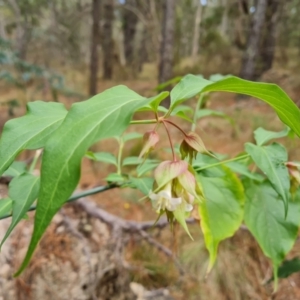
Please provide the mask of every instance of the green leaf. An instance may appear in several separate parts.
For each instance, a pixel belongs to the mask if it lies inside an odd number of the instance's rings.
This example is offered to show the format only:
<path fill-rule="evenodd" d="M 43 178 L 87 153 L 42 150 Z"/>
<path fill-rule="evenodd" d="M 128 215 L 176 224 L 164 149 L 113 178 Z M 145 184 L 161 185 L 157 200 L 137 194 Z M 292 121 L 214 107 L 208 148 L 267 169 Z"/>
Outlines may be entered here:
<path fill-rule="evenodd" d="M 40 101 L 36 101 L 27 103 L 27 113 L 25 116 L 8 121 L 4 126 L 2 136 L 0 142 L 0 176 L 9 167 L 17 155 L 24 149 L 35 149 L 44 147 L 45 143 L 61 123 L 67 112 L 63 105 L 59 103 L 44 102 Z"/>
<path fill-rule="evenodd" d="M 236 175 L 226 168 L 223 168 L 224 172 L 224 176 L 215 178 L 211 177 L 205 177 L 199 174 L 198 178 L 204 191 L 204 199 L 199 206 L 199 213 L 201 220 L 201 227 L 204 235 L 205 243 L 210 255 L 210 260 L 208 268 L 208 273 L 214 265 L 217 256 L 217 252 L 219 243 L 226 238 L 231 237 L 240 226 L 243 218 L 244 194 L 243 187 Z"/>
<path fill-rule="evenodd" d="M 95 152 L 97 153 L 88 152 L 88 157 L 91 158 L 96 161 L 101 162 L 102 162 L 115 165 L 116 167 L 117 165 L 117 161 L 116 157 L 112 154 L 107 152 Z"/>
<path fill-rule="evenodd" d="M 230 76 L 232 75 L 213 74 L 209 77 L 210 82 L 211 81 L 216 82 Z"/>
<path fill-rule="evenodd" d="M 149 101 L 146 106 L 145 104 L 144 106 L 139 108 L 138 111 L 159 111 L 159 105 L 161 101 L 165 99 L 165 98 L 169 96 L 169 92 L 163 92 L 153 97 L 149 98 Z"/>
<path fill-rule="evenodd" d="M 152 160 L 148 159 L 150 160 L 146 160 L 143 164 L 139 165 L 137 169 L 137 173 L 138 177 L 140 177 L 150 171 L 157 167 L 160 162 L 159 160 Z"/>
<path fill-rule="evenodd" d="M 189 122 L 193 123 L 193 121 L 188 115 L 187 117 L 187 113 L 193 113 L 193 109 L 191 107 L 184 105 L 179 105 L 174 108 L 171 114 L 171 116 L 176 116 L 181 118 Z"/>
<path fill-rule="evenodd" d="M 197 119 L 200 119 L 205 117 L 212 116 L 220 117 L 225 119 L 232 125 L 234 125 L 234 120 L 230 117 L 224 113 L 223 112 L 209 109 L 200 109 L 197 113 Z"/>
<path fill-rule="evenodd" d="M 110 174 L 105 178 L 107 182 L 124 182 L 125 178 L 121 175 L 117 173 L 112 173 Z"/>
<path fill-rule="evenodd" d="M 149 104 L 151 108 L 155 111 L 158 111 L 159 104 L 166 98 L 169 96 L 169 92 L 163 92 L 158 95 L 149 99 L 150 100 Z"/>
<path fill-rule="evenodd" d="M 170 85 L 176 83 L 178 83 L 182 78 L 182 76 L 178 76 L 176 77 L 171 79 L 158 85 L 155 89 L 155 90 L 160 91 L 164 90 L 165 89 Z"/>
<path fill-rule="evenodd" d="M 3 174 L 5 176 L 15 177 L 25 172 L 26 172 L 26 163 L 18 161 L 14 161 L 10 166 Z"/>
<path fill-rule="evenodd" d="M 290 131 L 291 130 L 287 127 L 283 130 L 279 132 L 268 131 L 260 127 L 254 131 L 254 137 L 256 142 L 258 146 L 261 146 L 271 140 L 284 137 L 288 135 Z"/>
<path fill-rule="evenodd" d="M 186 206 L 186 204 L 185 203 L 181 203 L 173 213 L 174 217 L 177 221 L 183 228 L 192 240 L 194 240 L 192 236 L 189 231 L 188 227 L 186 223 L 186 218 L 188 214 L 187 214 L 185 210 Z"/>
<path fill-rule="evenodd" d="M 281 145 L 277 143 L 272 144 L 267 146 L 257 146 L 251 143 L 246 143 L 245 148 L 246 152 L 251 156 L 255 163 L 263 172 L 267 176 L 274 188 L 278 193 L 281 197 L 285 205 L 285 213 L 287 213 L 288 202 L 289 200 L 290 180 L 288 170 L 285 164 L 288 160 L 288 156 L 285 148 Z"/>
<path fill-rule="evenodd" d="M 127 157 L 123 160 L 122 165 L 123 166 L 134 165 L 138 165 L 142 163 L 143 161 L 144 160 L 136 156 L 132 156 L 134 157 Z"/>
<path fill-rule="evenodd" d="M 299 189 L 294 200 L 289 202 L 289 210 L 285 219 L 283 212 L 284 206 L 277 193 L 268 181 L 261 184 L 255 183 L 248 180 L 243 182 L 245 187 L 246 198 L 245 211 L 245 222 L 248 228 L 259 244 L 264 254 L 272 260 L 274 270 L 275 286 L 277 281 L 277 270 L 286 255 L 292 248 L 296 240 L 300 221 L 300 191 Z"/>
<path fill-rule="evenodd" d="M 13 201 L 12 206 L 12 221 L 5 235 L 0 244 L 0 249 L 7 238 L 18 223 L 23 219 L 31 205 L 36 199 L 38 194 L 40 181 L 39 177 L 36 177 L 32 175 L 27 173 L 28 174 L 21 174 L 20 176 L 16 177 L 10 182 L 9 187 L 9 198 Z"/>
<path fill-rule="evenodd" d="M 130 177 L 130 180 L 134 187 L 143 193 L 143 194 L 148 195 L 150 190 L 152 190 L 152 188 L 154 180 L 153 178 L 146 177 L 140 178 Z"/>
<path fill-rule="evenodd" d="M 90 151 L 87 151 L 85 155 L 85 157 L 92 160 L 96 160 L 95 155 L 94 157 L 94 152 Z"/>
<path fill-rule="evenodd" d="M 216 82 L 209 81 L 194 75 L 190 74 L 181 79 L 181 81 L 175 86 L 171 92 L 171 107 L 173 108 L 188 99 L 200 93 L 209 92 L 220 91 L 238 93 L 252 96 L 262 100 L 271 106 L 276 112 L 282 122 L 286 124 L 300 136 L 300 110 L 296 105 L 281 88 L 274 84 L 260 83 L 248 81 L 236 77 L 230 76 Z"/>
<path fill-rule="evenodd" d="M 158 112 L 167 113 L 168 111 L 168 109 L 162 106 L 159 106 L 157 110 Z"/>
<path fill-rule="evenodd" d="M 90 146 L 96 142 L 103 139 L 116 136 L 120 136 L 128 126 L 135 111 L 139 108 L 148 104 L 149 100 L 141 96 L 124 86 L 117 86 L 101 93 L 86 101 L 80 102 L 73 104 L 64 121 L 47 142 L 43 155 L 41 174 L 41 185 L 37 205 L 33 235 L 25 258 L 21 266 L 16 275 L 20 274 L 28 264 L 31 257 L 39 241 L 48 225 L 55 214 L 71 195 L 79 182 L 81 160 Z"/>
<path fill-rule="evenodd" d="M 2 198 L 4 199 L 0 199 L 0 218 L 4 217 L 6 215 L 11 212 L 12 206 L 12 200 L 8 198 Z"/>
<path fill-rule="evenodd" d="M 201 76 L 197 76 L 189 74 L 182 78 L 178 84 L 173 88 L 170 94 L 171 102 L 171 108 L 174 108 L 184 101 L 195 96 L 200 93 L 204 92 L 205 87 L 210 85 L 214 83 L 213 82 L 205 79 Z"/>
<path fill-rule="evenodd" d="M 221 177 L 225 175 L 222 165 L 213 166 L 206 169 L 201 170 L 202 167 L 206 167 L 208 165 L 212 165 L 217 163 L 221 163 L 216 158 L 205 155 L 199 152 L 195 160 L 194 158 L 193 164 L 193 168 L 194 168 L 196 172 L 201 172 L 201 174 L 207 177 Z"/>
<path fill-rule="evenodd" d="M 219 161 L 216 158 L 206 155 L 199 153 L 195 159 L 193 161 L 193 167 L 196 168 L 200 168 L 205 166 L 211 164 L 217 163 Z"/>
<path fill-rule="evenodd" d="M 278 277 L 281 278 L 286 278 L 293 274 L 294 273 L 300 272 L 300 259 L 297 257 L 294 258 L 290 260 L 285 260 L 282 264 L 278 269 Z"/>
<path fill-rule="evenodd" d="M 124 134 L 123 139 L 124 143 L 130 140 L 142 138 L 143 136 L 142 134 L 134 132 L 132 132 L 130 133 Z"/>
<path fill-rule="evenodd" d="M 187 113 L 191 113 L 191 115 L 194 111 L 193 108 L 189 107 L 191 106 L 183 105 L 178 105 L 180 106 L 176 106 L 172 112 L 171 115 L 175 115 L 179 112 Z"/>
<path fill-rule="evenodd" d="M 190 118 L 187 116 L 186 115 L 184 112 L 180 111 L 176 113 L 176 116 L 181 118 L 182 119 L 183 119 L 191 123 L 195 122 Z"/>
<path fill-rule="evenodd" d="M 29 215 L 26 213 L 25 213 L 22 219 L 27 220 L 29 220 Z"/>
<path fill-rule="evenodd" d="M 247 166 L 241 163 L 237 162 L 231 162 L 224 164 L 228 167 L 233 171 L 238 174 L 246 176 L 248 178 L 262 182 L 264 179 L 265 178 L 261 175 L 257 173 L 254 173 L 250 172 Z"/>

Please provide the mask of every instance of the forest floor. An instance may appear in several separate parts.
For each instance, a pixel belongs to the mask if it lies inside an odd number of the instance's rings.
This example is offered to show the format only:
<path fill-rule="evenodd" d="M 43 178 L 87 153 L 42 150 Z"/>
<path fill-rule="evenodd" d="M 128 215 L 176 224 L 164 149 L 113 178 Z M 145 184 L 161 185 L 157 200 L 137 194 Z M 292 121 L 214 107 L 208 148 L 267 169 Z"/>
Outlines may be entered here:
<path fill-rule="evenodd" d="M 300 275 L 296 274 L 280 281 L 278 294 L 272 295 L 272 284 L 263 284 L 272 276 L 270 263 L 264 256 L 249 232 L 244 230 L 239 230 L 235 236 L 221 243 L 219 251 L 219 257 L 215 267 L 206 279 L 205 275 L 208 259 L 199 225 L 195 224 L 190 227 L 195 241 L 191 241 L 182 230 L 176 227 L 173 234 L 170 229 L 166 228 L 160 231 L 156 239 L 172 250 L 179 259 L 185 271 L 184 276 L 180 276 L 172 260 L 147 243 L 129 243 L 126 253 L 126 260 L 139 268 L 131 272 L 132 281 L 139 282 L 149 289 L 154 288 L 167 287 L 175 298 L 179 300 L 194 299 L 230 300 L 259 299 L 293 300 L 300 299 Z M 259 127 L 276 131 L 283 129 L 283 125 L 270 107 L 261 101 L 249 98 L 239 99 L 235 95 L 227 93 L 212 93 L 207 104 L 207 108 L 219 110 L 225 113 L 235 121 L 232 125 L 227 119 L 216 117 L 210 117 L 204 118 L 197 123 L 197 132 L 201 137 L 208 149 L 221 154 L 226 154 L 231 157 L 243 151 L 243 146 L 245 142 L 253 141 L 253 130 Z M 138 221 L 153 220 L 157 217 L 148 203 L 138 201 L 142 195 L 135 190 L 125 188 L 111 190 L 91 197 L 101 208 L 124 219 Z M 105 184 L 105 177 L 111 172 L 115 171 L 112 166 L 96 163 L 84 158 L 82 165 L 82 174 L 79 189 L 91 188 L 97 185 Z M 151 96 L 156 85 L 155 80 L 136 80 L 132 81 L 120 81 L 116 84 L 125 84 L 143 96 Z M 288 148 L 290 160 L 300 160 L 300 140 L 282 139 L 280 141 Z M 112 140 L 110 142 L 104 141 L 92 147 L 93 151 L 107 151 L 116 154 L 117 143 Z M 131 155 L 138 155 L 142 145 L 140 140 L 129 142 L 124 151 L 124 157 Z M 168 147 L 165 133 L 161 131 L 161 141 L 154 153 L 159 156 L 163 148 Z M 130 126 L 129 131 L 133 131 L 143 133 L 153 127 L 153 125 Z M 6 106 L 2 106 L 0 113 L 2 126 L 9 117 Z M 115 85 L 117 82 L 98 82 L 100 91 Z M 298 239 L 295 246 L 289 257 L 294 257 L 300 250 L 300 243 Z M 287 87 L 287 92 L 294 100 L 298 95 L 295 89 Z M 171 135 L 180 142 L 181 134 L 172 127 Z M 176 121 L 181 124 L 184 129 L 188 131 L 191 124 L 180 119 Z M 13 98 L 17 96 L 11 90 L 7 89 L 5 97 Z M 138 114 L 138 118 L 153 118 L 148 114 Z M 16 107 L 15 114 L 21 114 L 25 109 Z M 65 97 L 63 101 L 69 107 L 72 101 Z M 190 106 L 195 107 L 196 103 L 195 99 L 188 102 Z M 169 154 L 164 154 L 163 158 L 167 158 Z M 284 89 L 286 84 L 282 79 Z M 128 172 L 135 171 L 128 168 Z"/>

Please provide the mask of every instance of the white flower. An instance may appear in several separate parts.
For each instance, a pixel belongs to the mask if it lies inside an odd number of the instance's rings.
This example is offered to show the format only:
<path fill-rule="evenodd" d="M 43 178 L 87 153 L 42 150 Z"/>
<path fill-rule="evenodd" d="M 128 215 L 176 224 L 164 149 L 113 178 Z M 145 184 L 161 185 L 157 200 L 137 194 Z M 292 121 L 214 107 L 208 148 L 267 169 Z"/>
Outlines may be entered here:
<path fill-rule="evenodd" d="M 175 211 L 178 205 L 182 203 L 182 201 L 181 197 L 179 198 L 173 198 L 171 192 L 171 183 L 168 183 L 164 188 L 156 194 L 152 192 L 149 196 L 149 197 L 152 201 L 153 206 L 156 211 L 159 212 L 162 210 Z"/>
<path fill-rule="evenodd" d="M 186 203 L 185 207 L 185 211 L 188 212 L 192 211 L 193 209 L 193 205 L 192 205 L 188 203 Z"/>

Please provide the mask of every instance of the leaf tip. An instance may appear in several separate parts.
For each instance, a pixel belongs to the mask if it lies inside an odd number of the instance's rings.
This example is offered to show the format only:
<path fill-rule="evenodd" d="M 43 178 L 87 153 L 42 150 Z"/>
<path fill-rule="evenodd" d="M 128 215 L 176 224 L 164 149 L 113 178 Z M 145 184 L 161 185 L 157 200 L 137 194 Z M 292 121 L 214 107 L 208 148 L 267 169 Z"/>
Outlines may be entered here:
<path fill-rule="evenodd" d="M 22 267 L 24 266 L 22 265 L 17 272 L 13 274 L 14 279 L 15 278 L 21 275 L 21 274 L 24 270 L 26 266 Z"/>
<path fill-rule="evenodd" d="M 216 255 L 215 254 L 211 254 L 210 252 L 209 262 L 206 272 L 205 278 L 206 277 L 210 274 L 210 273 L 215 263 L 216 259 Z"/>

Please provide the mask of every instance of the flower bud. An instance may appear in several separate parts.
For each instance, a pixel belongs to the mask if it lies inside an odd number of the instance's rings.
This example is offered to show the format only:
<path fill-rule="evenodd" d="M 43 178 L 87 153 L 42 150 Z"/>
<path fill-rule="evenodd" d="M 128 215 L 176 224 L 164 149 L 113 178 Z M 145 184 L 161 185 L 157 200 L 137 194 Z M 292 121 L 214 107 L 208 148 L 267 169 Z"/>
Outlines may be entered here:
<path fill-rule="evenodd" d="M 203 153 L 210 154 L 206 148 L 202 140 L 196 133 L 192 132 L 189 132 L 181 144 L 180 148 L 180 152 L 184 160 L 187 157 L 189 157 L 190 164 L 194 158 L 196 158 L 198 152 Z"/>
<path fill-rule="evenodd" d="M 186 161 L 180 160 L 182 161 L 165 161 L 159 164 L 157 168 L 155 169 L 154 173 L 154 177 L 156 182 L 159 187 L 163 186 L 170 181 L 182 174 L 188 170 L 188 164 Z"/>
<path fill-rule="evenodd" d="M 159 136 L 157 132 L 153 130 L 145 133 L 143 137 L 144 145 L 144 146 L 139 156 L 139 158 L 143 157 L 143 156 L 148 154 L 150 151 L 154 149 L 156 145 L 159 141 Z"/>
<path fill-rule="evenodd" d="M 300 186 L 300 165 L 296 163 L 291 162 L 287 162 L 286 165 L 290 174 L 293 179 L 295 179 L 295 180 Z"/>

